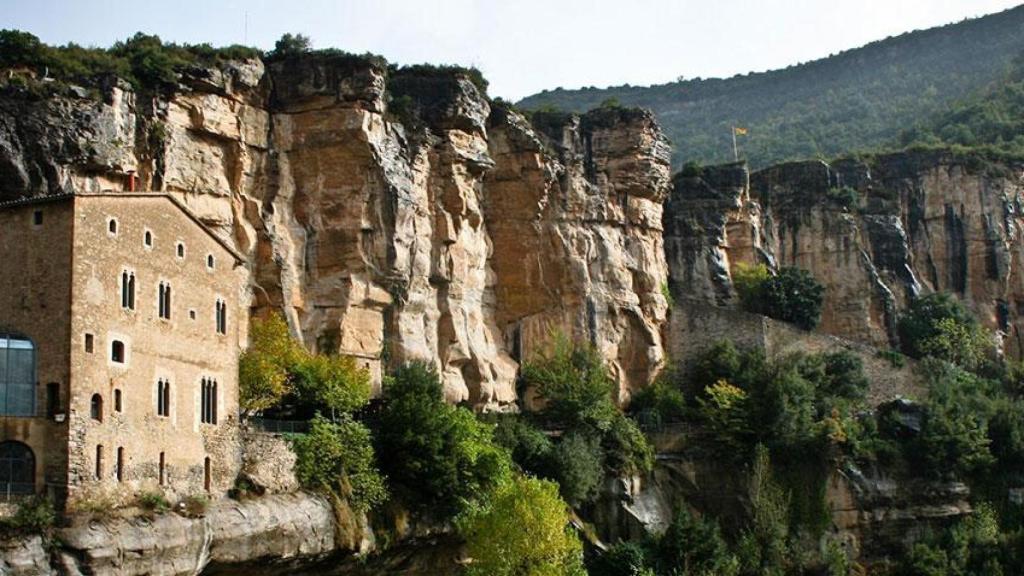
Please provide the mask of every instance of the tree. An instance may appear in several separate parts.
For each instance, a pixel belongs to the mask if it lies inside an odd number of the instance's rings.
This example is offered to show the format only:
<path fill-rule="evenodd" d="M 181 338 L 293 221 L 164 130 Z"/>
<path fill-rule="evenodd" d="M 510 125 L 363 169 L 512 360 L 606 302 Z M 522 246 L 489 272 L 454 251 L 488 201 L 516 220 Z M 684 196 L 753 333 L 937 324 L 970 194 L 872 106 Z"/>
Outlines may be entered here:
<path fill-rule="evenodd" d="M 604 365 L 603 360 L 597 350 L 590 346 L 575 346 L 564 335 L 555 335 L 550 350 L 525 363 L 522 369 L 522 379 L 528 385 L 535 386 L 538 394 L 546 403 L 542 412 L 546 418 L 569 426 L 588 425 L 603 431 L 608 430 L 617 412 L 611 397 L 615 384 Z"/>
<path fill-rule="evenodd" d="M 555 445 L 550 454 L 547 469 L 549 475 L 558 481 L 562 497 L 573 506 L 591 502 L 598 496 L 601 483 L 604 477 L 603 462 L 604 456 L 598 438 L 574 432 L 567 435 Z"/>
<path fill-rule="evenodd" d="M 383 502 L 388 497 L 384 481 L 378 470 L 370 432 L 364 425 L 345 415 L 336 421 L 330 421 L 317 415 L 311 422 L 310 432 L 292 437 L 292 444 L 296 455 L 295 474 L 304 488 L 335 492 L 351 504 L 356 510 L 365 511 Z"/>
<path fill-rule="evenodd" d="M 21 66 L 30 67 L 35 67 L 42 64 L 46 47 L 35 35 L 17 30 L 3 29 L 0 33 L 0 67 L 4 68 Z"/>
<path fill-rule="evenodd" d="M 695 517 L 684 504 L 658 542 L 658 560 L 661 567 L 661 573 L 679 576 L 733 576 L 738 573 L 739 567 L 738 560 L 730 551 L 721 534 L 718 524 L 712 520 Z"/>
<path fill-rule="evenodd" d="M 287 33 L 275 42 L 275 47 L 270 56 L 277 58 L 293 56 L 311 51 L 312 47 L 312 42 L 310 38 L 302 34 L 295 34 Z"/>
<path fill-rule="evenodd" d="M 470 559 L 468 574 L 472 576 L 586 576 L 582 562 L 582 544 L 568 525 L 570 519 L 566 504 L 559 498 L 557 485 L 552 482 L 525 477 L 518 477 L 497 490 L 487 506 L 473 511 L 458 527 L 466 542 L 466 552 Z"/>
<path fill-rule="evenodd" d="M 902 348 L 907 355 L 917 358 L 929 356 L 952 362 L 970 370 L 979 367 L 994 345 L 989 336 L 962 303 L 945 293 L 934 293 L 914 300 L 898 320 L 898 329 Z"/>
<path fill-rule="evenodd" d="M 384 470 L 392 481 L 399 484 L 414 497 L 414 502 L 437 510 L 444 514 L 454 514 L 485 498 L 498 486 L 507 481 L 511 473 L 511 460 L 507 452 L 494 442 L 492 426 L 479 421 L 470 410 L 447 404 L 443 398 L 441 382 L 435 370 L 425 363 L 414 362 L 399 368 L 385 384 L 383 405 L 381 409 L 377 431 L 378 452 L 388 456 L 383 462 Z"/>
<path fill-rule="evenodd" d="M 794 324 L 806 330 L 813 330 L 820 321 L 820 313 L 823 300 L 824 289 L 808 271 L 798 268 L 786 267 L 779 270 L 778 274 L 764 282 L 760 290 L 760 302 L 758 307 L 760 312 L 770 317 Z"/>
<path fill-rule="evenodd" d="M 358 366 L 354 358 L 346 356 L 308 355 L 293 368 L 297 395 L 303 403 L 327 411 L 333 419 L 340 413 L 353 412 L 366 404 L 370 400 L 371 388 L 370 375 L 367 370 Z"/>
<path fill-rule="evenodd" d="M 290 372 L 306 352 L 291 338 L 287 324 L 279 314 L 274 314 L 265 319 L 254 319 L 251 327 L 249 348 L 241 354 L 239 361 L 239 400 L 242 411 L 247 414 L 264 410 L 277 405 L 290 390 Z"/>

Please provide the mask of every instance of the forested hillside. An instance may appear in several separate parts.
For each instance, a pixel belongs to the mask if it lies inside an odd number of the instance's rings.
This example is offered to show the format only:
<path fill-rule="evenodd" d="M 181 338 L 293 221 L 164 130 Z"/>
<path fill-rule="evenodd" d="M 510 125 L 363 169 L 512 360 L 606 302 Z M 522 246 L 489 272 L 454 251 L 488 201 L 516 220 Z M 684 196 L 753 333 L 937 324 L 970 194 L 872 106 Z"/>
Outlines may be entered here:
<path fill-rule="evenodd" d="M 712 164 L 732 160 L 731 126 L 748 127 L 748 135 L 740 137 L 741 152 L 755 168 L 783 160 L 840 154 L 890 143 L 906 131 L 936 116 L 955 102 L 969 97 L 1005 75 L 1014 60 L 1024 51 L 1024 5 L 1001 13 L 932 29 L 907 33 L 813 62 L 792 66 L 785 69 L 724 79 L 696 79 L 654 86 L 548 91 L 523 99 L 518 105 L 531 110 L 547 108 L 583 111 L 611 100 L 627 105 L 651 108 L 675 144 L 675 166 L 691 160 Z"/>

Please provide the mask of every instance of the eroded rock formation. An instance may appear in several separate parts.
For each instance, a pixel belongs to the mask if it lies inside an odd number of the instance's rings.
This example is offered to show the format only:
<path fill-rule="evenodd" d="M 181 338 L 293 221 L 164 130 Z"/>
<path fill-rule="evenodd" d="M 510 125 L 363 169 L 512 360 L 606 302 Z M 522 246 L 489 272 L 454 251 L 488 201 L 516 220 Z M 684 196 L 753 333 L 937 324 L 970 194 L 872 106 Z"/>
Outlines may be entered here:
<path fill-rule="evenodd" d="M 942 152 L 907 152 L 872 157 L 865 161 L 843 160 L 830 165 L 817 161 L 778 165 L 749 175 L 743 165 L 704 168 L 701 174 L 677 175 L 666 209 L 666 249 L 674 292 L 725 306 L 735 301 L 730 275 L 738 263 L 764 262 L 772 266 L 798 266 L 811 271 L 826 288 L 821 330 L 881 347 L 896 345 L 896 315 L 915 295 L 941 291 L 958 295 L 987 326 L 1004 334 L 1007 354 L 1019 357 L 1024 351 L 1021 330 L 1024 293 L 1020 270 L 1024 260 L 1021 202 L 1024 191 L 1024 168 L 988 165 Z"/>

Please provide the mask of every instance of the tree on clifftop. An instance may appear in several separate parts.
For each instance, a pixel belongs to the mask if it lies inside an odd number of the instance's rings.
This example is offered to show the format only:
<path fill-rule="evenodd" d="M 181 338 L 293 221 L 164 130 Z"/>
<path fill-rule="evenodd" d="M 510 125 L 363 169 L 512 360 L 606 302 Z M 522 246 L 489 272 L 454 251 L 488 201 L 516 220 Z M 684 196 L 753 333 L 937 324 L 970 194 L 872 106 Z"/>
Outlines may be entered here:
<path fill-rule="evenodd" d="M 302 34 L 296 34 L 286 33 L 280 39 L 276 41 L 274 50 L 269 54 L 273 57 L 286 57 L 309 52 L 312 48 L 312 42 L 310 38 Z"/>

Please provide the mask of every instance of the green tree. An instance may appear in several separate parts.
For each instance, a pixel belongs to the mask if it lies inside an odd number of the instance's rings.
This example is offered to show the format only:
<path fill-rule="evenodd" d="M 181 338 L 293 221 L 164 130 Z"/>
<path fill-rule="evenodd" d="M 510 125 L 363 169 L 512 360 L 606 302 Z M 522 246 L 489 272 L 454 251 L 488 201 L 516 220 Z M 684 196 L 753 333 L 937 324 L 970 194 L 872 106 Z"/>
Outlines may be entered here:
<path fill-rule="evenodd" d="M 968 369 L 976 369 L 992 347 L 991 339 L 960 301 L 945 293 L 934 293 L 914 300 L 898 320 L 898 327 L 902 348 L 907 355 L 917 358 L 930 356 L 956 363 Z"/>
<path fill-rule="evenodd" d="M 823 299 L 824 289 L 808 271 L 798 268 L 784 267 L 774 276 L 765 281 L 760 287 L 759 302 L 755 311 L 776 319 L 791 323 L 806 330 L 813 330 L 820 321 L 820 315 Z"/>
<path fill-rule="evenodd" d="M 383 502 L 387 496 L 385 481 L 378 471 L 370 432 L 364 425 L 344 415 L 338 421 L 330 421 L 317 415 L 311 422 L 309 433 L 296 435 L 291 439 L 296 456 L 295 472 L 300 484 L 309 489 L 335 492 L 351 504 L 356 510 L 365 511 Z"/>
<path fill-rule="evenodd" d="M 478 421 L 472 412 L 464 408 L 449 405 L 444 401 L 440 379 L 432 367 L 419 361 L 401 366 L 386 382 L 377 430 L 378 453 L 389 455 L 383 462 L 383 467 L 389 478 L 413 496 L 414 503 L 437 509 L 443 514 L 454 514 L 487 497 L 495 488 L 508 480 L 511 472 L 511 460 L 506 450 L 494 442 L 492 426 Z"/>
<path fill-rule="evenodd" d="M 287 57 L 309 52 L 312 48 L 312 42 L 310 38 L 302 34 L 285 33 L 275 43 L 274 50 L 269 54 L 273 57 Z"/>
<path fill-rule="evenodd" d="M 658 562 L 660 566 L 660 573 L 676 576 L 732 576 L 737 574 L 739 570 L 738 560 L 730 551 L 720 532 L 718 524 L 712 520 L 695 517 L 684 504 L 658 542 Z"/>
<path fill-rule="evenodd" d="M 298 398 L 304 403 L 326 411 L 334 418 L 339 414 L 353 412 L 366 404 L 370 400 L 371 388 L 370 374 L 367 370 L 358 366 L 354 358 L 347 356 L 307 355 L 293 367 L 293 377 Z"/>
<path fill-rule="evenodd" d="M 571 426 L 588 425 L 602 431 L 608 430 L 618 411 L 611 399 L 615 384 L 604 365 L 603 360 L 597 350 L 589 346 L 574 346 L 564 335 L 555 335 L 551 349 L 524 363 L 522 370 L 523 381 L 529 386 L 535 386 L 539 396 L 546 404 L 542 412 L 549 420 Z"/>
<path fill-rule="evenodd" d="M 254 319 L 250 330 L 250 345 L 241 355 L 239 361 L 239 400 L 242 411 L 247 414 L 262 411 L 277 405 L 291 389 L 290 375 L 296 364 L 303 358 L 305 351 L 291 338 L 287 324 L 279 314 L 274 314 L 265 319 Z"/>
<path fill-rule="evenodd" d="M 558 482 L 562 497 L 571 505 L 576 506 L 593 501 L 598 495 L 604 475 L 603 463 L 604 455 L 598 438 L 571 431 L 555 445 L 550 453 L 547 469 L 550 476 Z"/>
<path fill-rule="evenodd" d="M 749 486 L 750 523 L 743 533 L 738 548 L 742 574 L 754 576 L 781 576 L 787 572 L 791 562 L 790 554 L 787 542 L 789 535 L 789 497 L 772 479 L 770 459 L 767 448 L 759 444 L 755 450 L 755 458 Z"/>
<path fill-rule="evenodd" d="M 570 519 L 566 504 L 558 497 L 558 488 L 555 483 L 526 477 L 518 477 L 499 488 L 487 506 L 475 510 L 460 524 L 459 529 L 466 542 L 466 552 L 471 560 L 467 572 L 472 576 L 587 576 L 582 561 L 582 544 L 568 525 Z"/>
<path fill-rule="evenodd" d="M 35 35 L 22 31 L 3 28 L 0 32 L 0 67 L 6 68 L 23 66 L 33 68 L 43 64 L 46 47 Z"/>

